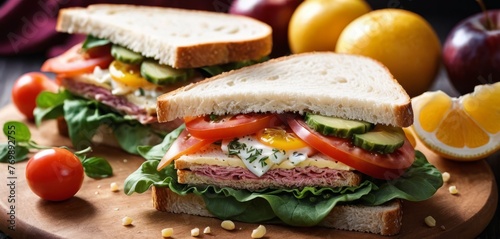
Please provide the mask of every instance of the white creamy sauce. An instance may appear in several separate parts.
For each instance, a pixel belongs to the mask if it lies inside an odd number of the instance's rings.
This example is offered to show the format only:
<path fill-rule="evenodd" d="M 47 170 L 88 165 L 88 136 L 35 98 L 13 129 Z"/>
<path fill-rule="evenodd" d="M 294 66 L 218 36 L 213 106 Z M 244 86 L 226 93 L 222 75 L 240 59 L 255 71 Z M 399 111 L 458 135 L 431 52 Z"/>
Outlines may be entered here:
<path fill-rule="evenodd" d="M 237 156 L 241 158 L 247 169 L 257 176 L 260 177 L 275 165 L 280 164 L 287 160 L 294 165 L 296 165 L 306 160 L 311 152 L 311 149 L 306 147 L 292 150 L 282 150 L 273 148 L 262 143 L 252 135 L 241 138 L 238 138 L 237 141 L 242 144 L 246 145 L 246 149 L 238 150 Z M 223 140 L 221 147 L 222 151 L 227 154 L 230 154 L 228 146 L 232 140 Z"/>

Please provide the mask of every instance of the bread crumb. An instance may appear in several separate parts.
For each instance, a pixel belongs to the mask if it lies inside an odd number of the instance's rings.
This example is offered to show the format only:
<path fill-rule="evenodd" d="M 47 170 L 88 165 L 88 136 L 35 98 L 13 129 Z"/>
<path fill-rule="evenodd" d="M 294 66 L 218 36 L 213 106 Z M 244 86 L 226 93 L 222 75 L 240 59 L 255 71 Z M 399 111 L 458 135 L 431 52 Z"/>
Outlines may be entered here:
<path fill-rule="evenodd" d="M 122 218 L 122 225 L 124 226 L 128 226 L 132 224 L 133 220 L 131 217 L 126 216 Z"/>
<path fill-rule="evenodd" d="M 264 237 L 266 233 L 266 229 L 265 226 L 261 225 L 260 224 L 257 228 L 252 231 L 251 237 L 255 239 L 258 239 Z"/>
<path fill-rule="evenodd" d="M 453 185 L 448 188 L 448 189 L 450 193 L 450 194 L 455 195 L 459 193 L 459 192 L 455 185 Z"/>
<path fill-rule="evenodd" d="M 172 236 L 173 234 L 173 228 L 165 228 L 161 230 L 161 234 L 163 238 L 168 238 Z"/>
<path fill-rule="evenodd" d="M 431 216 L 427 216 L 424 220 L 425 224 L 430 227 L 435 227 L 436 225 L 436 220 Z"/>
<path fill-rule="evenodd" d="M 449 181 L 450 180 L 450 176 L 452 176 L 447 172 L 443 172 L 442 175 L 443 182 L 445 182 L 445 183 Z"/>
<path fill-rule="evenodd" d="M 112 182 L 110 185 L 110 189 L 112 192 L 116 192 L 119 191 L 119 188 L 117 183 L 116 182 Z"/>
<path fill-rule="evenodd" d="M 230 220 L 225 220 L 221 222 L 221 227 L 226 230 L 233 230 L 235 229 L 235 225 L 234 222 L 233 222 Z"/>
<path fill-rule="evenodd" d="M 199 236 L 199 228 L 193 228 L 191 231 L 191 235 L 192 237 L 196 237 Z"/>

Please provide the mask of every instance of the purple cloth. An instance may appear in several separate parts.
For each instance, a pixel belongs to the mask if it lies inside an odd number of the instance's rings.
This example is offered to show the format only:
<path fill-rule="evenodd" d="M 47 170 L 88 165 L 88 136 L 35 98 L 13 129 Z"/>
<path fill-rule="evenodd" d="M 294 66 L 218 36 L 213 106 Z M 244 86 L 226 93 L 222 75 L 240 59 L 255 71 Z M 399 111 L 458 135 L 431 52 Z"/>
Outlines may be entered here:
<path fill-rule="evenodd" d="M 85 36 L 77 35 L 72 35 L 56 32 L 55 28 L 58 11 L 62 8 L 80 6 L 86 6 L 90 4 L 101 3 L 112 3 L 135 4 L 171 7 L 195 9 L 214 11 L 226 11 L 229 7 L 231 0 L 145 0 L 141 1 L 127 0 L 118 0 L 106 1 L 92 0 L 90 1 L 78 0 L 6 0 L 0 6 L 0 55 L 6 56 L 11 55 L 40 53 L 45 54 L 49 57 L 58 55 L 78 42 L 82 41 Z"/>

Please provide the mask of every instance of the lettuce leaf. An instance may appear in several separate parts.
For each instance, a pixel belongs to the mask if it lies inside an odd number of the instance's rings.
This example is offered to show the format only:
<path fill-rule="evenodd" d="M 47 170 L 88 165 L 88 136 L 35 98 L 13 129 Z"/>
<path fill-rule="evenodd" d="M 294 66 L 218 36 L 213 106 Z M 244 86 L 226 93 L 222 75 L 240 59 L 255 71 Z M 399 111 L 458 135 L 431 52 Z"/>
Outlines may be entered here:
<path fill-rule="evenodd" d="M 43 120 L 54 119 L 64 115 L 63 105 L 65 100 L 74 98 L 72 94 L 67 91 L 61 91 L 57 93 L 47 92 L 49 91 L 42 91 L 36 99 L 36 107 L 34 111 L 34 116 L 36 125 L 39 126 Z"/>
<path fill-rule="evenodd" d="M 90 145 L 92 139 L 101 125 L 107 125 L 112 131 L 122 149 L 129 153 L 138 154 L 138 146 L 151 145 L 155 145 L 161 141 L 164 135 L 154 130 L 149 126 L 140 124 L 138 121 L 129 118 L 113 111 L 108 107 L 94 100 L 89 100 L 77 97 L 66 91 L 62 91 L 57 93 L 43 92 L 37 98 L 37 107 L 34 112 L 35 116 L 35 121 L 38 125 L 44 120 L 64 117 L 68 126 L 68 132 L 73 145 L 76 150 L 84 149 Z"/>
<path fill-rule="evenodd" d="M 144 145 L 138 147 L 138 153 L 147 160 L 161 160 L 170 146 L 177 138 L 184 129 L 185 125 L 183 124 L 176 129 L 171 132 L 166 136 L 164 137 L 163 141 L 159 144 L 154 146 Z"/>
<path fill-rule="evenodd" d="M 415 153 L 416 158 L 412 166 L 400 177 L 392 181 L 388 181 L 369 179 L 380 187 L 362 198 L 365 203 L 372 205 L 379 205 L 396 198 L 403 199 L 409 201 L 422 201 L 431 197 L 443 184 L 441 172 L 427 161 L 424 154 L 417 150 Z"/>
<path fill-rule="evenodd" d="M 440 172 L 428 162 L 423 154 L 417 151 L 415 162 L 402 177 L 396 180 L 389 181 L 366 179 L 358 187 L 325 188 L 307 187 L 303 189 L 290 189 L 268 190 L 253 192 L 246 190 L 238 190 L 230 188 L 218 188 L 213 186 L 197 187 L 177 183 L 177 175 L 173 163 L 160 171 L 156 170 L 159 161 L 157 157 L 152 157 L 148 153 L 159 155 L 158 151 L 151 150 L 144 154 L 151 159 L 146 161 L 125 180 L 124 190 L 127 195 L 146 192 L 151 186 L 162 187 L 167 187 L 174 192 L 180 195 L 185 195 L 189 193 L 194 193 L 203 197 L 208 210 L 218 218 L 235 220 L 254 223 L 262 222 L 271 223 L 283 223 L 296 226 L 312 226 L 317 224 L 339 203 L 349 202 L 370 205 L 379 205 L 394 199 L 403 199 L 413 201 L 418 201 L 430 198 L 443 183 Z M 162 148 L 168 148 L 172 140 L 167 140 L 162 143 Z"/>
<path fill-rule="evenodd" d="M 321 188 L 307 187 L 303 189 L 288 189 L 266 190 L 255 192 L 251 192 L 247 190 L 238 190 L 230 188 L 217 188 L 213 186 L 199 187 L 185 185 L 177 183 L 177 175 L 173 163 L 160 171 L 155 170 L 160 162 L 156 160 L 148 160 L 143 163 L 140 168 L 127 177 L 124 186 L 125 193 L 129 195 L 135 192 L 144 193 L 153 185 L 157 187 L 168 187 L 174 192 L 180 195 L 185 195 L 189 193 L 194 193 L 203 197 L 208 210 L 218 218 L 235 220 L 254 223 L 261 222 L 283 222 L 290 225 L 303 226 L 313 226 L 320 222 L 333 208 L 339 202 L 354 201 L 369 193 L 374 185 L 368 181 L 364 181 L 359 187 L 328 188 Z"/>

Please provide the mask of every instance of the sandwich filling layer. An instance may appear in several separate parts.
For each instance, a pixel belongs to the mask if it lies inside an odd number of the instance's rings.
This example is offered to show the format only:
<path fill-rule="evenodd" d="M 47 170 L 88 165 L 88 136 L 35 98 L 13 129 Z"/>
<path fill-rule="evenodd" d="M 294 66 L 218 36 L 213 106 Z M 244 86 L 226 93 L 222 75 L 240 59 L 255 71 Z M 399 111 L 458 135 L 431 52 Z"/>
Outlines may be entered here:
<path fill-rule="evenodd" d="M 267 172 L 259 176 L 253 173 L 247 167 L 243 160 L 236 156 L 229 156 L 222 151 L 219 145 L 210 145 L 209 147 L 197 153 L 183 156 L 175 161 L 175 166 L 178 171 L 178 182 L 183 184 L 196 185 L 216 185 L 222 187 L 230 187 L 238 189 L 257 190 L 272 188 L 303 188 L 308 186 L 321 187 L 329 187 L 358 186 L 361 180 L 361 176 L 346 165 L 340 162 L 332 160 L 321 154 L 316 154 L 297 164 L 293 164 L 290 160 L 284 160 L 278 164 L 273 164 Z"/>
<path fill-rule="evenodd" d="M 163 93 L 173 90 L 183 85 L 203 79 L 202 77 L 194 77 L 188 81 L 166 86 L 162 86 L 150 84 L 145 87 L 134 87 L 128 86 L 113 79 L 107 69 L 103 69 L 96 67 L 93 72 L 76 76 L 69 78 L 63 78 L 62 85 L 70 92 L 88 99 L 95 100 L 109 106 L 116 111 L 122 114 L 130 116 L 142 124 L 149 124 L 158 122 L 156 114 L 156 98 Z"/>

